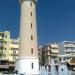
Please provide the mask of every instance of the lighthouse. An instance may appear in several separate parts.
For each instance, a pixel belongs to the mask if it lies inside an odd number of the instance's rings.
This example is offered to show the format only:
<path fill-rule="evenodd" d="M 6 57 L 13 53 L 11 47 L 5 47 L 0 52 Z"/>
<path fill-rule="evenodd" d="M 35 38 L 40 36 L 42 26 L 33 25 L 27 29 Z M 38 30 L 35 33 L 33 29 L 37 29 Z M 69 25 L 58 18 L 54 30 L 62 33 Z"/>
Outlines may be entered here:
<path fill-rule="evenodd" d="M 19 38 L 20 36 L 19 51 L 19 57 L 16 63 L 16 69 L 19 75 L 39 75 L 39 66 L 38 51 L 38 47 L 37 38 L 37 34 L 36 19 L 36 2 L 38 1 L 34 0 L 19 0 L 20 2 L 20 9 L 21 7 L 20 11 L 21 9 L 20 18 L 20 33 Z"/>

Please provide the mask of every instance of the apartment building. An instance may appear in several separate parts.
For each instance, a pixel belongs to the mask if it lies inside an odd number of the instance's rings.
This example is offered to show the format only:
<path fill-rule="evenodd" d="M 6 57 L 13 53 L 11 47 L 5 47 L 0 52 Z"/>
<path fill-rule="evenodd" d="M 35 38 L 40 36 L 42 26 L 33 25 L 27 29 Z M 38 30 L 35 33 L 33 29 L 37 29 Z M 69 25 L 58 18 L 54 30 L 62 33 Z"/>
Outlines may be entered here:
<path fill-rule="evenodd" d="M 59 51 L 59 47 L 57 43 L 52 43 L 50 44 L 51 46 L 51 50 L 52 54 L 51 54 L 53 61 L 54 59 L 55 64 L 59 64 L 58 63 L 59 58 L 58 60 Z"/>
<path fill-rule="evenodd" d="M 60 54 L 65 55 L 66 55 L 66 58 L 65 58 L 67 62 L 71 65 L 75 65 L 75 41 L 64 41 L 57 43 L 59 44 Z"/>
<path fill-rule="evenodd" d="M 57 55 L 59 54 L 59 47 L 57 43 L 50 43 L 48 44 L 47 44 L 43 46 L 42 46 L 38 49 L 40 49 L 40 56 L 41 54 L 40 58 L 41 56 L 40 61 L 41 65 L 50 65 L 51 63 L 51 59 L 53 59 L 56 64 L 58 63 L 58 59 Z"/>
<path fill-rule="evenodd" d="M 11 39 L 10 36 L 10 32 L 8 31 L 3 31 L 5 32 L 0 32 L 0 72 L 4 73 L 7 72 L 12 72 L 14 69 L 15 65 L 15 61 L 18 57 L 18 52 L 19 46 L 18 42 L 19 44 L 19 39 Z"/>
<path fill-rule="evenodd" d="M 43 65 L 50 65 L 51 59 L 52 58 L 57 65 L 60 59 L 58 56 L 59 55 L 65 55 L 65 57 L 66 63 L 67 61 L 70 65 L 74 66 L 75 64 L 75 41 L 61 41 L 63 42 L 54 43 L 50 43 L 43 46 L 41 46 L 39 47 L 40 53 L 40 57 L 39 55 L 40 59 L 40 64 Z"/>
<path fill-rule="evenodd" d="M 18 60 L 19 48 L 19 39 L 11 39 L 10 44 L 10 49 L 9 53 L 10 57 L 9 55 L 9 61 L 12 62 L 13 61 L 14 63 L 17 58 Z"/>
<path fill-rule="evenodd" d="M 43 45 L 45 46 L 40 46 L 39 49 L 39 54 L 40 52 L 39 57 L 40 61 L 39 59 L 40 62 L 41 67 L 42 65 L 46 65 L 47 63 L 46 64 L 47 60 L 47 47 L 48 49 L 47 45 Z"/>

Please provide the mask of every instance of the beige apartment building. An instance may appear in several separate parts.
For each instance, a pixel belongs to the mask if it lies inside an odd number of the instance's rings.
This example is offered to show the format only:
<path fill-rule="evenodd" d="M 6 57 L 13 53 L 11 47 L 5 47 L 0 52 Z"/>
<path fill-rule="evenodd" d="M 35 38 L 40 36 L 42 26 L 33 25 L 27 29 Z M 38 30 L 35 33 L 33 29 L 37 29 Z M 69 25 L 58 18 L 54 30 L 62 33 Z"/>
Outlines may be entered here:
<path fill-rule="evenodd" d="M 18 42 L 19 44 L 19 39 L 11 39 L 10 36 L 10 32 L 8 31 L 3 31 L 5 32 L 0 32 L 0 72 L 4 73 L 7 72 L 12 72 L 14 69 L 15 65 L 15 61 L 18 57 L 18 52 L 19 46 Z"/>
<path fill-rule="evenodd" d="M 43 46 L 41 46 L 39 47 L 40 53 L 40 64 L 43 65 L 50 65 L 51 63 L 50 64 L 52 58 L 56 64 L 58 63 L 58 59 L 57 55 L 59 54 L 59 48 L 57 43 L 50 43 Z"/>
<path fill-rule="evenodd" d="M 10 44 L 9 57 L 9 61 L 13 62 L 12 61 L 14 62 L 17 58 L 18 60 L 19 48 L 19 39 L 11 39 Z"/>
<path fill-rule="evenodd" d="M 55 64 L 59 64 L 58 63 L 59 58 L 58 60 L 59 51 L 59 47 L 57 43 L 51 43 L 50 46 L 51 44 L 51 49 L 52 55 L 51 53 L 52 57 L 53 61 L 54 59 Z"/>

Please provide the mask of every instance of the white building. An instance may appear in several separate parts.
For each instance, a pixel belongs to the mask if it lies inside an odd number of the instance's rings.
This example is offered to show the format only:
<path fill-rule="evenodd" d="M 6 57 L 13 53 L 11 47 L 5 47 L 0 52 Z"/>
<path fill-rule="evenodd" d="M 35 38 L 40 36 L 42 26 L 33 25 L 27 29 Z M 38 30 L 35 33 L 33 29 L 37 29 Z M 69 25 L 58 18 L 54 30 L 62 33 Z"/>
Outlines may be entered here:
<path fill-rule="evenodd" d="M 62 53 L 67 54 L 75 54 L 75 41 L 63 41 L 59 43 L 59 47 L 61 51 L 62 49 Z"/>
<path fill-rule="evenodd" d="M 39 64 L 38 51 L 37 36 L 36 21 L 36 11 L 35 13 L 36 9 L 36 2 L 38 1 L 34 0 L 18 0 L 20 1 L 21 9 L 20 24 L 20 35 L 19 39 L 20 37 L 19 50 L 20 48 L 19 53 L 19 58 L 16 63 L 17 63 L 16 68 L 16 69 L 18 72 L 18 74 L 23 75 L 25 74 L 30 75 L 39 75 Z"/>
<path fill-rule="evenodd" d="M 63 41 L 59 43 L 57 44 L 59 44 L 60 54 L 65 55 L 66 55 L 66 62 L 67 60 L 70 64 L 71 65 L 75 65 L 75 41 Z"/>

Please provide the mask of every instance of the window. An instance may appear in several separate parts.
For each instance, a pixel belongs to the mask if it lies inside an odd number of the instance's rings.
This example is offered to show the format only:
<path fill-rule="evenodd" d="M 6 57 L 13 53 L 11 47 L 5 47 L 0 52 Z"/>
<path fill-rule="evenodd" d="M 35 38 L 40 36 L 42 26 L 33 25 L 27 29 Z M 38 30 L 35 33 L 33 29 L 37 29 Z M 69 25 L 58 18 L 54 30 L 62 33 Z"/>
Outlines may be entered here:
<path fill-rule="evenodd" d="M 31 54 L 33 54 L 33 48 L 31 48 Z"/>
<path fill-rule="evenodd" d="M 30 3 L 31 8 L 32 7 L 32 3 Z"/>
<path fill-rule="evenodd" d="M 7 38 L 7 36 L 4 37 Z"/>
<path fill-rule="evenodd" d="M 33 35 L 31 35 L 31 40 L 33 40 Z"/>
<path fill-rule="evenodd" d="M 32 17 L 32 12 L 30 13 L 31 15 Z"/>
<path fill-rule="evenodd" d="M 6 48 L 5 49 L 6 51 Z"/>
<path fill-rule="evenodd" d="M 31 66 L 33 70 L 33 62 L 31 65 Z"/>
<path fill-rule="evenodd" d="M 3 54 L 4 59 L 6 56 L 6 54 Z"/>
<path fill-rule="evenodd" d="M 3 42 L 6 44 L 7 44 L 7 41 Z"/>
<path fill-rule="evenodd" d="M 13 60 L 17 59 L 15 58 L 17 57 L 13 56 Z"/>
<path fill-rule="evenodd" d="M 31 24 L 31 29 L 32 27 L 32 22 Z"/>
<path fill-rule="evenodd" d="M 4 34 L 2 34 L 2 39 L 4 36 Z"/>
<path fill-rule="evenodd" d="M 62 59 L 65 60 L 65 58 Z"/>
<path fill-rule="evenodd" d="M 61 61 L 61 58 L 59 58 L 59 61 Z"/>
<path fill-rule="evenodd" d="M 0 58 L 2 58 L 2 55 L 0 53 Z"/>
<path fill-rule="evenodd" d="M 16 51 L 13 51 L 13 54 L 16 54 Z"/>

